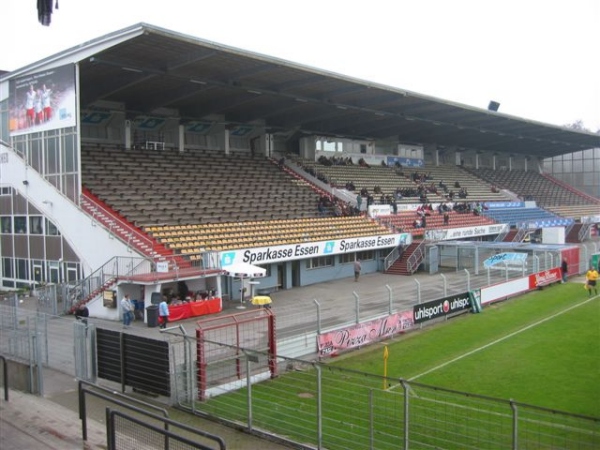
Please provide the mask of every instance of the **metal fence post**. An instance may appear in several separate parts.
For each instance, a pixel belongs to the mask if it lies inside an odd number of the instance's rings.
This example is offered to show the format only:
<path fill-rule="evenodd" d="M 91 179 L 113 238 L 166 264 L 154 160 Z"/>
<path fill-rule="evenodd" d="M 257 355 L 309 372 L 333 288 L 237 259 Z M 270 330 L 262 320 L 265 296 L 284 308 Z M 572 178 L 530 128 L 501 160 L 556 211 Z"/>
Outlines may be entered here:
<path fill-rule="evenodd" d="M 417 286 L 417 298 L 419 305 L 421 302 L 421 285 L 419 281 L 415 278 L 414 280 Z"/>
<path fill-rule="evenodd" d="M 487 267 L 487 285 L 490 286 L 491 284 L 491 274 L 490 269 L 491 271 L 490 267 Z"/>
<path fill-rule="evenodd" d="M 464 270 L 467 276 L 467 291 L 470 291 L 471 289 L 470 273 L 469 272 L 467 268 L 464 268 Z"/>
<path fill-rule="evenodd" d="M 246 352 L 244 350 L 244 354 L 246 366 L 246 372 L 247 394 L 247 409 L 248 413 L 247 422 L 248 430 L 252 430 L 253 426 L 253 422 L 252 399 L 252 386 L 250 368 L 250 360 Z"/>
<path fill-rule="evenodd" d="M 321 333 L 321 320 L 320 303 L 316 300 L 318 299 L 313 299 L 313 301 L 315 304 L 317 308 L 317 334 L 320 335 Z"/>
<path fill-rule="evenodd" d="M 356 316 L 355 319 L 355 323 L 358 324 L 360 323 L 360 299 L 358 294 L 357 294 L 354 290 L 353 295 L 355 298 L 355 312 Z"/>
<path fill-rule="evenodd" d="M 518 411 L 517 406 L 513 400 L 511 398 L 510 403 L 510 404 L 512 411 L 512 448 L 513 450 L 517 450 L 518 448 Z"/>
<path fill-rule="evenodd" d="M 374 414 L 373 409 L 374 411 L 373 396 L 373 390 L 372 387 L 369 391 L 369 449 L 372 450 L 375 448 L 374 445 Z"/>
<path fill-rule="evenodd" d="M 322 378 L 321 368 L 318 364 L 314 364 L 315 371 L 317 378 L 317 449 L 321 450 L 323 448 L 322 445 L 323 436 L 322 421 Z"/>
<path fill-rule="evenodd" d="M 393 309 L 393 295 L 392 290 L 389 285 L 386 284 L 385 286 L 388 291 L 388 299 L 389 303 L 388 308 L 388 314 L 391 315 L 392 315 Z"/>
<path fill-rule="evenodd" d="M 508 265 L 506 261 L 504 261 L 505 273 L 505 280 L 508 281 L 509 279 L 509 272 Z"/>
<path fill-rule="evenodd" d="M 441 278 L 442 276 L 443 281 L 444 297 L 447 297 L 447 279 L 445 275 L 441 273 L 440 274 Z"/>
<path fill-rule="evenodd" d="M 535 273 L 539 272 L 540 263 L 539 258 L 538 256 L 534 254 L 533 257 L 534 260 L 533 271 Z"/>
<path fill-rule="evenodd" d="M 404 419 L 403 450 L 409 450 L 409 393 L 408 391 L 409 387 L 405 380 L 400 380 L 402 387 L 404 395 Z"/>

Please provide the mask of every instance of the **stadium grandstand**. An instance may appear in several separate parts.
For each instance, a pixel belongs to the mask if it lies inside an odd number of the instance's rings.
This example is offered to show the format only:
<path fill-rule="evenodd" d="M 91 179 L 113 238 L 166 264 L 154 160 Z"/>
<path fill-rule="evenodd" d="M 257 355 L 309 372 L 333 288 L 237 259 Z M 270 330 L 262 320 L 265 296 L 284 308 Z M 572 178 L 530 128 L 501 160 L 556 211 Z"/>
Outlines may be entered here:
<path fill-rule="evenodd" d="M 544 227 L 563 228 L 565 241 L 576 243 L 597 236 L 600 219 L 600 136 L 455 103 L 209 42 L 146 24 L 136 24 L 0 76 L 0 212 L 1 286 L 9 290 L 54 283 L 68 286 L 70 312 L 80 303 L 88 303 L 91 316 L 119 320 L 114 298 L 141 293 L 145 305 L 155 302 L 153 294 L 165 292 L 184 280 L 193 292 L 210 292 L 219 297 L 242 300 L 252 289 L 267 292 L 353 276 L 353 262 L 360 259 L 363 272 L 414 273 L 428 257 L 422 246 L 435 244 L 439 230 L 477 230 L 470 240 L 519 242 L 536 237 Z"/>

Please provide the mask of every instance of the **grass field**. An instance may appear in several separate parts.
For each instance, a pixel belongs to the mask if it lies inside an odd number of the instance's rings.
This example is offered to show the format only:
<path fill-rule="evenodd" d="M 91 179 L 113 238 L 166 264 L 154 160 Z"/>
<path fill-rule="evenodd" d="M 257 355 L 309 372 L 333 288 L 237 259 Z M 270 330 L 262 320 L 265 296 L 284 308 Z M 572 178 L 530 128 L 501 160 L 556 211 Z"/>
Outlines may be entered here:
<path fill-rule="evenodd" d="M 600 417 L 600 298 L 590 299 L 580 283 L 568 283 L 532 292 L 522 297 L 487 307 L 482 314 L 461 316 L 441 324 L 408 334 L 388 344 L 388 377 L 402 378 L 440 387 L 517 401 L 578 414 Z M 334 365 L 360 371 L 383 374 L 383 349 L 369 348 L 334 361 Z"/>
<path fill-rule="evenodd" d="M 600 417 L 600 298 L 589 298 L 579 282 L 545 288 L 511 300 L 486 307 L 481 314 L 466 314 L 336 358 L 318 369 L 313 364 L 294 362 L 277 378 L 253 385 L 252 390 L 242 389 L 197 404 L 197 408 L 207 413 L 263 428 L 298 442 L 304 442 L 330 449 L 402 448 L 402 438 L 411 442 L 410 448 L 512 448 L 514 416 L 507 399 L 579 415 Z M 520 407 L 518 432 L 519 448 L 578 448 L 593 449 L 600 447 L 600 420 L 584 421 L 561 414 Z M 383 378 L 383 345 L 388 347 L 387 379 Z M 478 395 L 464 395 L 428 387 L 429 385 Z M 404 390 L 400 380 L 408 380 L 414 387 Z M 492 397 L 505 400 L 498 402 L 477 396 Z"/>

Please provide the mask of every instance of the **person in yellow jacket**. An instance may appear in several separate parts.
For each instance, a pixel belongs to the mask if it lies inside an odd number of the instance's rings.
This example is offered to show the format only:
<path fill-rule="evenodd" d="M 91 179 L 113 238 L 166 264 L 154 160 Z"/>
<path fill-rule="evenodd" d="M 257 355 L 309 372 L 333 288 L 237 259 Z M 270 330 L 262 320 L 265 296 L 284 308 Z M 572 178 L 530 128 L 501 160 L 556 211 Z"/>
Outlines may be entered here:
<path fill-rule="evenodd" d="M 589 267 L 591 268 L 587 271 L 586 276 L 586 286 L 588 290 L 588 295 L 590 296 L 592 295 L 592 291 L 593 289 L 595 295 L 598 295 L 597 282 L 599 275 L 598 271 L 592 266 Z"/>

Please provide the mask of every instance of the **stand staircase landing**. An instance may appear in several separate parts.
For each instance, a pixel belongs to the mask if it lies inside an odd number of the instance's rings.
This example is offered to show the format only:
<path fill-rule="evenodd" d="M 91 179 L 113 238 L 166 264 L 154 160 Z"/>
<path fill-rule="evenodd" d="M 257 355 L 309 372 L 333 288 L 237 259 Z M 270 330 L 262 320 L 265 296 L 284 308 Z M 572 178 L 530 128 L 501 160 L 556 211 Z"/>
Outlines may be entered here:
<path fill-rule="evenodd" d="M 387 274 L 403 275 L 407 276 L 412 275 L 416 271 L 422 260 L 423 259 L 418 257 L 418 251 L 421 247 L 422 241 L 418 240 L 415 240 L 405 249 L 400 258 L 393 263 L 385 272 Z"/>

